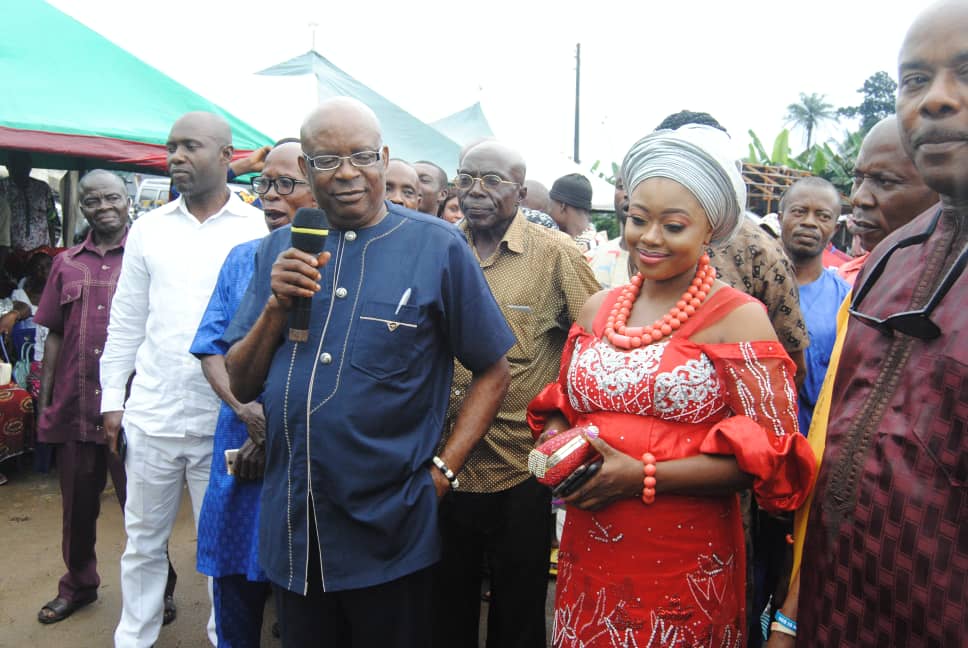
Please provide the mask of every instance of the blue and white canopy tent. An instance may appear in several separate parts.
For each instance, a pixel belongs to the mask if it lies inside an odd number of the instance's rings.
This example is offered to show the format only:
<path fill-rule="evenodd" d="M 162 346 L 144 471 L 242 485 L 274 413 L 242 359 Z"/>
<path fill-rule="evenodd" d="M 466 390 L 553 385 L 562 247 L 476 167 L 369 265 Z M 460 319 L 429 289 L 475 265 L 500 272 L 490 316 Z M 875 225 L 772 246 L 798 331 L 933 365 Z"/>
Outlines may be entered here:
<path fill-rule="evenodd" d="M 380 120 L 386 144 L 390 147 L 391 155 L 408 161 L 425 160 L 433 161 L 449 172 L 456 169 L 460 147 L 456 142 L 343 71 L 317 52 L 313 50 L 260 71 L 255 74 L 270 76 L 294 76 L 313 75 L 316 79 L 318 101 L 340 96 L 346 96 L 356 98 L 371 108 Z"/>

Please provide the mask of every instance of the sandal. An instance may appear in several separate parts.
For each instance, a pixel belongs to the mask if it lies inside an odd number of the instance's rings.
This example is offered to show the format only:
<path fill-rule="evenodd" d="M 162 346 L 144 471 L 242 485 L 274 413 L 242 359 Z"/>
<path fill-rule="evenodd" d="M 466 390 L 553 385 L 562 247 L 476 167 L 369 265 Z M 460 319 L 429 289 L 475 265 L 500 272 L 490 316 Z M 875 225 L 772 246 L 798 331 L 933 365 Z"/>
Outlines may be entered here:
<path fill-rule="evenodd" d="M 69 601 L 59 596 L 45 604 L 38 613 L 37 619 L 42 624 L 54 624 L 67 618 L 77 610 L 82 608 L 97 600 L 97 593 L 95 592 L 90 595 L 74 601 Z"/>
<path fill-rule="evenodd" d="M 173 594 L 169 595 L 165 595 L 164 600 L 163 625 L 167 625 L 173 622 L 177 616 L 177 607 L 174 600 Z"/>

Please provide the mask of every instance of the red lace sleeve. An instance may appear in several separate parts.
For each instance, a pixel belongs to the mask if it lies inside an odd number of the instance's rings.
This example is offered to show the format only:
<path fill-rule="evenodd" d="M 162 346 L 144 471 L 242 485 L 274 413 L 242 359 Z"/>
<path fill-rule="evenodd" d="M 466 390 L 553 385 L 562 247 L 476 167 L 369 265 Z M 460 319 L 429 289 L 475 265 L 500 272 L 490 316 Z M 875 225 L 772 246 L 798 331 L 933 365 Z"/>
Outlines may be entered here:
<path fill-rule="evenodd" d="M 564 346 L 561 361 L 561 366 L 558 379 L 545 387 L 530 403 L 527 410 L 527 422 L 535 439 L 542 433 L 546 421 L 552 414 L 561 413 L 573 426 L 579 415 L 571 406 L 565 389 L 568 369 L 571 362 L 576 338 L 587 333 L 576 322 L 571 328 Z"/>
<path fill-rule="evenodd" d="M 794 380 L 795 366 L 778 341 L 758 341 L 735 344 L 703 345 L 703 350 L 712 361 L 719 376 L 726 386 L 727 401 L 733 415 L 714 425 L 702 443 L 700 451 L 709 454 L 727 454 L 736 456 L 740 469 L 754 477 L 753 490 L 761 507 L 770 512 L 794 510 L 805 501 L 816 467 L 815 459 L 805 437 L 799 433 L 797 419 L 797 400 Z"/>

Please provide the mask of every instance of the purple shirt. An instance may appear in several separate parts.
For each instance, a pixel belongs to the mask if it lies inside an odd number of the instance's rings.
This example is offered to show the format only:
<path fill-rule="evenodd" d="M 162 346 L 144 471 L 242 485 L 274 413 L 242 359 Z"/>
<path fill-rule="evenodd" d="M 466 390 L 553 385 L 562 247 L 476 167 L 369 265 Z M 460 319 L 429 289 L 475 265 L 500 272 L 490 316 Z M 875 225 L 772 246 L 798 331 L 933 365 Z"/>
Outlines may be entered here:
<path fill-rule="evenodd" d="M 101 398 L 99 363 L 106 339 L 110 308 L 121 270 L 125 239 L 102 255 L 97 249 L 90 233 L 84 243 L 70 248 L 55 258 L 34 319 L 63 338 L 53 378 L 53 387 L 50 405 L 43 410 L 38 423 L 38 440 L 49 443 L 76 441 L 106 443 L 100 410 Z"/>

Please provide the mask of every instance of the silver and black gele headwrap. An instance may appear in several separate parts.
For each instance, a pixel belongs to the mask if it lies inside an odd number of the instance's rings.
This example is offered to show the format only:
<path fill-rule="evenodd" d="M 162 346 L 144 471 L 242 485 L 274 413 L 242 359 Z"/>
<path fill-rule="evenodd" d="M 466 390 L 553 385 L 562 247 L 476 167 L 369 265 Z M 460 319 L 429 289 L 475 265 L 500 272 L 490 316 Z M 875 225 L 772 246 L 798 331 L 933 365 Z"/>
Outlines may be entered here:
<path fill-rule="evenodd" d="M 717 244 L 729 239 L 739 226 L 746 204 L 746 187 L 734 157 L 731 153 L 731 139 L 723 131 L 709 126 L 689 124 L 675 130 L 661 130 L 647 135 L 634 144 L 626 155 L 622 167 L 622 174 L 629 194 L 644 180 L 655 177 L 667 178 L 684 186 L 695 196 L 705 211 L 712 229 L 711 244 Z"/>

